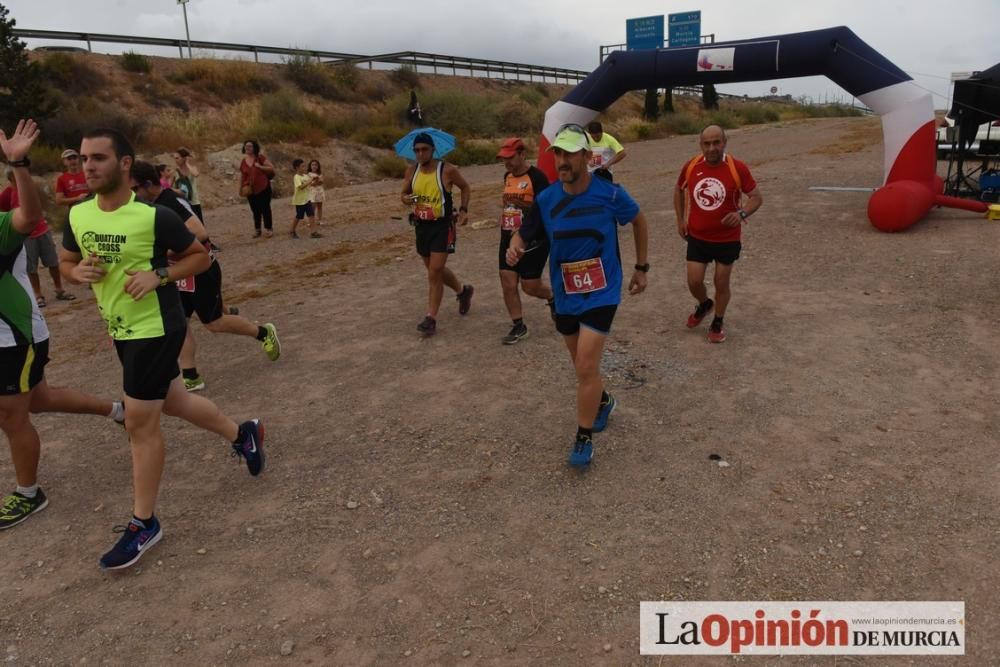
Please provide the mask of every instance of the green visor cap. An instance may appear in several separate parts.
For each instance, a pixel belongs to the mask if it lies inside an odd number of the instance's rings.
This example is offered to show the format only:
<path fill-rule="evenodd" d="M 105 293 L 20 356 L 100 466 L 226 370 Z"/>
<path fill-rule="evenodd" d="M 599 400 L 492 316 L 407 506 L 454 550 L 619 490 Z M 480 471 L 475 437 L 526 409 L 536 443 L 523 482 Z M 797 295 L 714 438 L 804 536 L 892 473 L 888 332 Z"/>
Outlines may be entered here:
<path fill-rule="evenodd" d="M 549 146 L 548 150 L 552 150 L 556 148 L 572 153 L 582 150 L 591 150 L 590 142 L 585 130 L 579 125 L 571 124 L 562 127 L 556 134 L 553 143 Z"/>

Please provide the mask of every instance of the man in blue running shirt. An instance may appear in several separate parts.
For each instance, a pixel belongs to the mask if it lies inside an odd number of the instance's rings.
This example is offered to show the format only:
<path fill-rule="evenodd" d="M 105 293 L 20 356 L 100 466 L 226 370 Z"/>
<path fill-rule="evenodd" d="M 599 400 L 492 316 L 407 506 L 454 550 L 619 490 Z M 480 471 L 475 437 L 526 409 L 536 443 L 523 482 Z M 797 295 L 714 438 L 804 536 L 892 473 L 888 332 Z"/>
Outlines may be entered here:
<path fill-rule="evenodd" d="M 629 283 L 629 294 L 638 294 L 646 289 L 649 266 L 647 262 L 648 224 L 637 204 L 622 187 L 593 176 L 587 171 L 592 149 L 585 129 L 572 123 L 558 130 L 549 149 L 553 151 L 561 187 L 549 187 L 536 197 L 531 213 L 511 241 L 507 254 L 507 263 L 513 267 L 524 253 L 526 245 L 545 234 L 550 242 L 550 279 L 555 300 L 556 328 L 563 336 L 574 364 L 577 378 L 577 409 L 578 431 L 568 460 L 571 465 L 582 466 L 590 463 L 593 453 L 592 432 L 602 432 L 616 406 L 615 398 L 603 389 L 600 367 L 604 344 L 621 298 L 623 272 L 618 245 L 617 226 L 632 223 L 637 262 Z"/>

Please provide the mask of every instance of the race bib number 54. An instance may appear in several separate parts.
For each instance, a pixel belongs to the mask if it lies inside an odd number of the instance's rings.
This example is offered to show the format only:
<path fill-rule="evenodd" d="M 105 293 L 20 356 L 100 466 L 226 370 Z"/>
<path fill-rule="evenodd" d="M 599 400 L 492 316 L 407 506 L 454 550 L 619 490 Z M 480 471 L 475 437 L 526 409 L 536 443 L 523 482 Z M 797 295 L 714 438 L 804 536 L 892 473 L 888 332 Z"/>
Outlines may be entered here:
<path fill-rule="evenodd" d="M 501 228 L 505 231 L 515 231 L 520 229 L 522 221 L 522 211 L 516 207 L 504 208 L 501 218 Z"/>
<path fill-rule="evenodd" d="M 569 263 L 560 264 L 565 292 L 568 294 L 579 294 L 592 292 L 604 289 L 607 285 L 606 278 L 601 257 Z"/>

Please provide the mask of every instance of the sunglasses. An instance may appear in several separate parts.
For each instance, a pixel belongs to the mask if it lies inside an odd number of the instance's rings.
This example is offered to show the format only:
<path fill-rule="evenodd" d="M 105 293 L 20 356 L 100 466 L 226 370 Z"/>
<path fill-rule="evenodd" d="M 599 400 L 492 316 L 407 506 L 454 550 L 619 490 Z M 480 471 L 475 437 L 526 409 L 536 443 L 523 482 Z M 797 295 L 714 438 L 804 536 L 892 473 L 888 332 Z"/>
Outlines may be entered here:
<path fill-rule="evenodd" d="M 557 137 L 565 131 L 567 131 L 582 135 L 585 139 L 588 147 L 590 146 L 590 141 L 588 133 L 584 127 L 575 123 L 567 123 L 559 128 L 554 136 Z"/>

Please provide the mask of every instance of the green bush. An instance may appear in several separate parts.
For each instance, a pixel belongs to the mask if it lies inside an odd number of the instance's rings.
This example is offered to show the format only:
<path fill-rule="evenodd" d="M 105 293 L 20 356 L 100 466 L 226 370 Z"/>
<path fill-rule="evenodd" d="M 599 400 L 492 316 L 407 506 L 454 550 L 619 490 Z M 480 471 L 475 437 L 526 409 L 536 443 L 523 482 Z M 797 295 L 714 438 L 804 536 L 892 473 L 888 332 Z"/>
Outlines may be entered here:
<path fill-rule="evenodd" d="M 138 142 L 144 137 L 147 127 L 147 119 L 143 116 L 125 111 L 117 104 L 99 102 L 84 98 L 79 100 L 77 105 L 63 104 L 58 114 L 41 122 L 40 126 L 46 142 L 52 145 L 79 148 L 83 133 L 89 130 L 100 127 L 118 129 L 134 144 Z"/>
<path fill-rule="evenodd" d="M 195 59 L 186 62 L 176 71 L 166 76 L 169 81 L 178 84 L 193 84 L 194 88 L 212 93 L 228 101 L 239 100 L 272 90 L 275 86 L 275 81 L 264 68 L 244 60 L 229 60 Z"/>
<path fill-rule="evenodd" d="M 355 132 L 352 136 L 352 141 L 376 148 L 391 149 L 405 133 L 405 131 L 395 126 L 389 125 L 370 125 Z"/>
<path fill-rule="evenodd" d="M 46 55 L 45 59 L 41 61 L 40 66 L 45 81 L 54 88 L 71 97 L 91 92 L 104 86 L 107 82 L 106 78 L 102 73 L 91 66 L 84 58 L 69 54 L 56 52 Z"/>
<path fill-rule="evenodd" d="M 351 90 L 356 89 L 360 81 L 360 72 L 357 67 L 351 64 L 343 63 L 332 65 L 331 72 L 331 76 L 338 86 L 344 89 Z"/>
<path fill-rule="evenodd" d="M 718 110 L 707 114 L 703 119 L 702 127 L 713 124 L 717 125 L 725 129 L 732 129 L 740 126 L 740 119 L 734 112 L 727 110 Z"/>
<path fill-rule="evenodd" d="M 676 112 L 662 115 L 659 123 L 665 130 L 667 134 L 680 135 L 695 134 L 699 133 L 705 124 L 700 118 L 693 114 L 685 112 Z"/>
<path fill-rule="evenodd" d="M 393 155 L 386 155 L 377 159 L 374 164 L 373 170 L 375 175 L 381 178 L 399 179 L 404 176 L 407 168 L 407 162 L 399 156 Z"/>
<path fill-rule="evenodd" d="M 402 87 L 410 89 L 421 88 L 421 83 L 420 78 L 415 66 L 409 65 L 402 65 L 391 72 L 390 79 L 396 84 Z"/>
<path fill-rule="evenodd" d="M 809 104 L 800 106 L 800 110 L 805 117 L 823 118 L 828 117 L 857 116 L 864 115 L 862 111 L 848 105 L 833 104 L 825 105 Z"/>
<path fill-rule="evenodd" d="M 512 98 L 499 103 L 495 108 L 497 127 L 503 134 L 522 135 L 540 131 L 543 122 L 544 108 L 538 105 L 533 105 L 522 99 Z"/>
<path fill-rule="evenodd" d="M 345 96 L 339 85 L 335 80 L 328 66 L 316 61 L 305 55 L 296 55 L 286 59 L 284 70 L 285 77 L 295 84 L 299 89 L 306 93 L 316 95 L 329 100 L 343 100 Z"/>
<path fill-rule="evenodd" d="M 459 141 L 455 149 L 448 154 L 445 159 L 449 162 L 459 166 L 482 165 L 496 163 L 496 155 L 500 147 L 499 143 L 469 142 Z"/>
<path fill-rule="evenodd" d="M 755 104 L 745 104 L 736 109 L 735 112 L 742 124 L 759 124 L 780 121 L 780 114 L 775 107 Z"/>
<path fill-rule="evenodd" d="M 64 149 L 57 146 L 46 144 L 37 144 L 32 147 L 30 155 L 33 170 L 37 173 L 55 172 L 59 172 L 63 171 L 63 166 L 61 154 Z"/>
<path fill-rule="evenodd" d="M 147 56 L 131 51 L 122 53 L 120 64 L 126 71 L 138 73 L 149 73 L 152 69 L 150 60 Z"/>
<path fill-rule="evenodd" d="M 420 97 L 425 122 L 453 134 L 484 137 L 497 135 L 500 130 L 494 100 L 488 96 L 470 91 L 427 91 Z"/>

